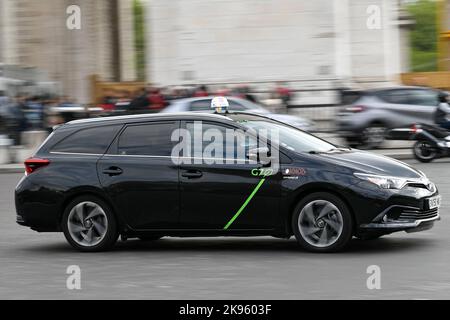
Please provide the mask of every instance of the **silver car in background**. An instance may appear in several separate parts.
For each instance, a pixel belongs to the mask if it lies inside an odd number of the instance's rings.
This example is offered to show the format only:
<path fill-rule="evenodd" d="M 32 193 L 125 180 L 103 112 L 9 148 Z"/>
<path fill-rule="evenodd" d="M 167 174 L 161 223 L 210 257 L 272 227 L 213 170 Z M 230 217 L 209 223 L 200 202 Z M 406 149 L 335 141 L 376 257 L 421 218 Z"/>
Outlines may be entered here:
<path fill-rule="evenodd" d="M 343 93 L 343 106 L 337 115 L 336 121 L 339 135 L 347 140 L 347 143 L 351 146 L 361 146 L 367 148 L 376 148 L 380 146 L 385 139 L 408 139 L 409 132 L 408 128 L 415 123 L 419 123 L 434 124 L 433 118 L 438 104 L 438 99 L 439 91 L 433 89 L 421 87 L 395 87 L 358 91 L 348 91 Z"/>
<path fill-rule="evenodd" d="M 227 97 L 229 104 L 229 111 L 244 111 L 264 115 L 264 116 L 290 125 L 302 130 L 310 132 L 314 131 L 315 125 L 313 121 L 293 115 L 273 113 L 260 105 L 244 99 L 235 97 Z M 170 105 L 160 112 L 165 113 L 198 111 L 207 112 L 215 112 L 211 108 L 211 101 L 214 97 L 210 96 L 211 97 L 203 97 L 180 99 L 172 101 Z"/>

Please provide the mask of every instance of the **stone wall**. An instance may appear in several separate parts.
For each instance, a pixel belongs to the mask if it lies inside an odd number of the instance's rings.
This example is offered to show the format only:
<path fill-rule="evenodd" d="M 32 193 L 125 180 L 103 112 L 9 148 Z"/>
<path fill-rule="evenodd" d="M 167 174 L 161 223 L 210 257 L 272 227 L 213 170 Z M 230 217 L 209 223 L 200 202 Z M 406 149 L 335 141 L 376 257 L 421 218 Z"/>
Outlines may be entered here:
<path fill-rule="evenodd" d="M 8 28 L 6 36 L 9 40 L 9 44 L 0 48 L 4 63 L 36 67 L 47 72 L 50 80 L 60 82 L 61 86 L 61 94 L 66 94 L 82 103 L 91 102 L 91 91 L 89 76 L 97 73 L 103 81 L 133 80 L 135 76 L 133 58 L 133 32 L 131 4 L 132 0 L 46 0 L 42 1 L 30 0 L 0 0 L 3 9 L 0 19 L 0 26 Z M 66 26 L 67 15 L 66 10 L 69 5 L 78 5 L 81 9 L 81 30 L 69 30 Z M 119 15 L 115 11 L 116 1 L 118 8 L 125 8 Z M 117 45 L 122 39 L 123 45 Z M 123 26 L 119 24 L 123 20 Z"/>
<path fill-rule="evenodd" d="M 331 79 L 386 82 L 394 79 L 399 72 L 399 39 L 398 28 L 395 23 L 397 13 L 396 2 L 388 0 L 196 0 L 189 1 L 177 0 L 154 0 L 148 2 L 147 13 L 149 24 L 148 78 L 159 84 L 207 83 L 261 81 L 283 81 Z M 381 11 L 381 29 L 371 29 L 367 27 L 368 5 L 378 5 Z"/>

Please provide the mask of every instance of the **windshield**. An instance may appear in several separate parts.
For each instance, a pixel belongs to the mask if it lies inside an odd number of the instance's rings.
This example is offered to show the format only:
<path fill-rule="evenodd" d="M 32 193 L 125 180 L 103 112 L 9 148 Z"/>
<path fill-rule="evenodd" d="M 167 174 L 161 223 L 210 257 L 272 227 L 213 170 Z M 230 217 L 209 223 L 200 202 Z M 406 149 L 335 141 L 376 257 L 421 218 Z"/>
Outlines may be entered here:
<path fill-rule="evenodd" d="M 309 152 L 313 153 L 328 152 L 337 148 L 336 146 L 300 130 L 294 128 L 280 123 L 259 117 L 251 117 L 253 116 L 246 117 L 241 115 L 234 120 L 242 125 L 246 128 L 258 131 L 266 129 L 270 137 L 272 130 L 276 130 L 278 133 L 280 144 L 283 147 L 295 152 Z"/>

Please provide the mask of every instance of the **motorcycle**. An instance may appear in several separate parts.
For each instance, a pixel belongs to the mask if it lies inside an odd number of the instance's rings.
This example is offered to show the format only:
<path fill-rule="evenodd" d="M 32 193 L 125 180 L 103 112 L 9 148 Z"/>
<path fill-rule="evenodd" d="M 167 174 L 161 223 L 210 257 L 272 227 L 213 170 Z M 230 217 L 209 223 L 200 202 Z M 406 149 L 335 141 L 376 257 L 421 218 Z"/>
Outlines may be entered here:
<path fill-rule="evenodd" d="M 420 123 L 422 124 L 414 124 L 411 130 L 410 140 L 417 140 L 413 146 L 413 154 L 418 161 L 426 163 L 430 162 L 437 158 L 450 157 L 450 132 L 436 126 Z"/>

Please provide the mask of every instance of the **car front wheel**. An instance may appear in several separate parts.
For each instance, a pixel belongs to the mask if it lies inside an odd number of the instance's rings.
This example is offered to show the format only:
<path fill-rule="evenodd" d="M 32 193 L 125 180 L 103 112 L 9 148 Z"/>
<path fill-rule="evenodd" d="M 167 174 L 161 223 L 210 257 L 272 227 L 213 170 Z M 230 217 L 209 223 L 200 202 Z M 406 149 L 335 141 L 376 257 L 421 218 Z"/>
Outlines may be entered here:
<path fill-rule="evenodd" d="M 352 237 L 352 228 L 353 222 L 352 217 L 346 204 L 339 198 L 330 193 L 318 192 L 307 196 L 301 200 L 295 209 L 292 220 L 292 228 L 295 236 L 300 245 L 308 251 L 317 252 L 334 252 L 343 249 L 348 243 Z"/>
<path fill-rule="evenodd" d="M 62 229 L 67 240 L 72 246 L 78 250 L 86 252 L 93 252 L 106 250 L 112 247 L 117 240 L 118 236 L 117 225 L 116 220 L 109 206 L 102 200 L 92 196 L 82 196 L 72 201 L 67 207 L 63 215 L 62 222 Z"/>

